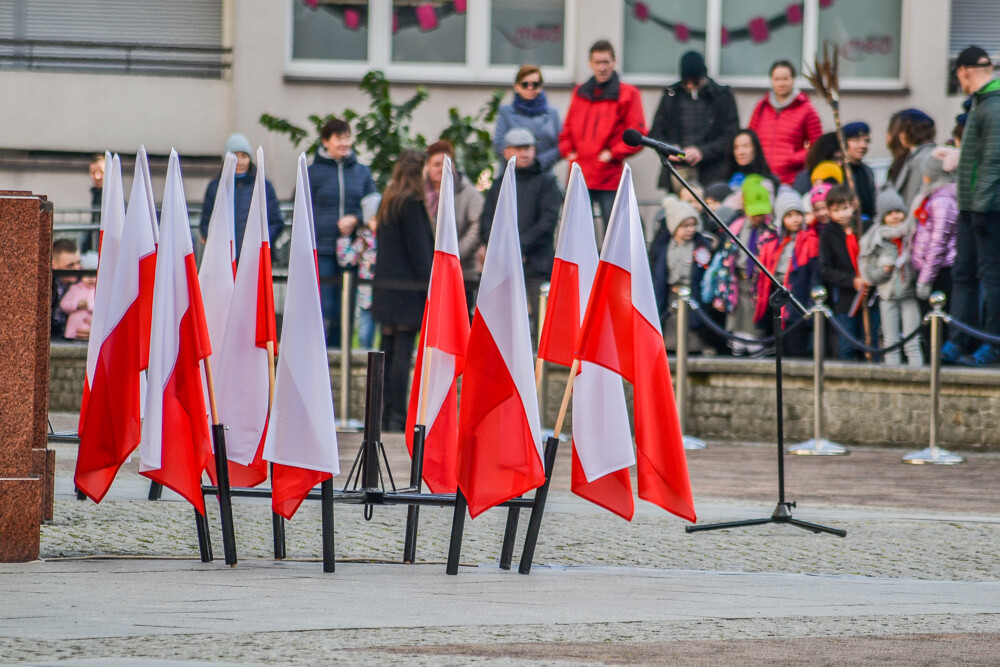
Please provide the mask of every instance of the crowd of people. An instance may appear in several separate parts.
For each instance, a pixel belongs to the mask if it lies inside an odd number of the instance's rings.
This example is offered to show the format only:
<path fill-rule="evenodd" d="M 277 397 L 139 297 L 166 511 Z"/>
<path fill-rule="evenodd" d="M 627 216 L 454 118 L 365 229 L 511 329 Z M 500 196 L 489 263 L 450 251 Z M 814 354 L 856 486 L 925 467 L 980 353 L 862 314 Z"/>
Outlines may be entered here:
<path fill-rule="evenodd" d="M 639 90 L 620 80 L 613 44 L 601 39 L 589 48 L 590 77 L 574 88 L 564 117 L 547 102 L 541 68 L 526 64 L 515 73 L 511 102 L 500 107 L 494 141 L 501 174 L 510 158 L 515 158 L 518 221 L 533 330 L 539 289 L 551 273 L 562 190 L 552 168 L 562 160 L 580 165 L 600 224 L 608 221 L 625 160 L 641 149 L 623 143 L 622 132 L 630 128 L 684 149 L 661 174 L 658 185 L 666 191 L 648 256 L 668 349 L 677 343 L 671 303 L 680 287 L 688 287 L 702 314 L 692 324 L 690 349 L 708 354 L 761 354 L 774 325 L 768 304 L 773 285 L 714 222 L 719 218 L 802 305 L 811 306 L 813 288 L 824 285 L 837 326 L 828 353 L 842 359 L 864 359 L 854 341 L 877 347 L 908 341 L 880 358 L 887 364 L 923 365 L 927 351 L 918 331 L 932 290 L 947 294 L 954 317 L 1000 337 L 1000 171 L 1000 85 L 987 52 L 971 46 L 958 57 L 955 73 L 969 100 L 946 141 L 939 145 L 936 121 L 919 109 L 902 109 L 891 117 L 885 140 L 893 159 L 885 186 L 877 189 L 875 175 L 865 161 L 873 133 L 867 122 L 855 120 L 836 130 L 825 128 L 809 97 L 795 86 L 796 68 L 783 59 L 770 66 L 771 90 L 758 101 L 743 128 L 732 91 L 709 77 L 703 55 L 691 50 L 679 59 L 680 80 L 665 89 L 648 129 Z M 321 145 L 309 170 L 321 278 L 351 274 L 363 278 L 426 282 L 430 276 L 439 191 L 446 157 L 452 160 L 460 256 L 471 300 L 493 221 L 500 179 L 484 194 L 473 185 L 477 175 L 462 173 L 453 144 L 441 139 L 423 151 L 405 151 L 396 162 L 388 189 L 379 195 L 371 173 L 354 151 L 350 124 L 334 118 L 321 128 Z M 387 358 L 385 427 L 398 431 L 405 421 L 407 382 L 425 297 L 423 292 L 380 288 L 376 283 L 351 292 L 349 333 L 357 315 L 360 344 L 371 347 L 377 330 Z M 88 319 L 77 314 L 92 302 L 91 284 L 60 281 L 53 303 L 54 329 L 84 338 Z M 225 145 L 238 159 L 235 193 L 237 251 L 246 222 L 255 172 L 249 140 L 237 133 Z M 985 365 L 1000 361 L 1000 349 L 973 341 L 953 327 L 941 353 L 946 362 Z M 784 307 L 785 351 L 792 356 L 812 355 L 811 321 L 800 323 L 801 313 Z M 341 346 L 341 288 L 326 280 L 320 294 L 329 347 Z M 284 223 L 273 187 L 267 183 L 268 227 L 273 244 Z M 80 262 L 75 248 L 53 248 L 53 268 L 75 268 Z M 209 183 L 201 226 L 205 235 L 218 180 Z M 674 174 L 686 180 L 696 198 Z"/>

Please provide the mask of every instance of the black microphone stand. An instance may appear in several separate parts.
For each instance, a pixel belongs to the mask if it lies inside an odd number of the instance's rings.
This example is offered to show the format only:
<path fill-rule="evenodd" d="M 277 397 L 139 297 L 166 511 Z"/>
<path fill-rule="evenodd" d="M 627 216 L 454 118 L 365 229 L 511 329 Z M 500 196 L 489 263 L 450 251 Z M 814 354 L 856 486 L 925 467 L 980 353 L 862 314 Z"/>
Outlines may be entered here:
<path fill-rule="evenodd" d="M 775 340 L 777 447 L 778 479 L 778 499 L 776 507 L 770 517 L 755 519 L 708 524 L 692 525 L 684 527 L 687 533 L 702 531 L 774 523 L 794 525 L 817 533 L 823 532 L 845 537 L 847 531 L 799 520 L 792 517 L 792 510 L 797 504 L 785 500 L 782 368 L 782 308 L 787 304 L 805 317 L 807 310 L 774 276 L 717 215 L 678 173 L 667 155 L 660 154 L 660 160 L 665 169 L 692 195 L 702 208 L 769 281 L 775 287 L 768 302 L 771 309 Z"/>

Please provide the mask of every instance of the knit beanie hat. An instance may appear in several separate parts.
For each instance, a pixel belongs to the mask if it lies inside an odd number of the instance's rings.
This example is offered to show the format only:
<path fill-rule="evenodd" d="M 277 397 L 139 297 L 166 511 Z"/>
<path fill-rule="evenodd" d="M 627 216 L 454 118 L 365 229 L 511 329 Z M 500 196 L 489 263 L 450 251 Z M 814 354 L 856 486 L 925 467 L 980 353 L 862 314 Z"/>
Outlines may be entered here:
<path fill-rule="evenodd" d="M 786 186 L 779 187 L 774 203 L 774 225 L 778 231 L 779 235 L 784 235 L 785 232 L 783 223 L 784 217 L 789 211 L 797 211 L 804 214 L 801 197 L 794 189 Z"/>
<path fill-rule="evenodd" d="M 772 212 L 771 193 L 769 189 L 764 185 L 765 177 L 758 174 L 750 174 L 745 178 L 741 187 L 743 195 L 743 205 L 744 213 L 748 216 L 764 215 Z"/>
<path fill-rule="evenodd" d="M 907 211 L 907 207 L 899 193 L 894 188 L 886 188 L 879 193 L 876 200 L 876 219 L 877 223 L 881 223 L 889 212 L 898 210 L 905 214 Z"/>
<path fill-rule="evenodd" d="M 957 177 L 957 172 L 959 149 L 949 146 L 938 146 L 926 157 L 923 163 L 923 176 L 928 177 L 931 182 L 954 182 Z"/>
<path fill-rule="evenodd" d="M 810 176 L 810 181 L 813 183 L 830 179 L 836 180 L 837 183 L 843 183 L 844 179 L 843 171 L 840 165 L 836 162 L 827 160 L 819 163 L 813 170 Z"/>
<path fill-rule="evenodd" d="M 253 150 L 249 141 L 246 136 L 241 133 L 233 133 L 227 140 L 225 144 L 225 152 L 232 153 L 242 152 L 247 154 L 253 156 Z"/>
<path fill-rule="evenodd" d="M 689 80 L 699 80 L 707 75 L 707 70 L 704 58 L 701 54 L 695 51 L 688 51 L 682 55 L 680 62 L 680 77 L 682 81 Z"/>
<path fill-rule="evenodd" d="M 723 182 L 717 182 L 710 185 L 705 189 L 704 198 L 708 199 L 709 198 L 721 203 L 732 193 L 732 188 L 727 184 Z"/>
<path fill-rule="evenodd" d="M 830 184 L 825 182 L 820 182 L 815 185 L 809 190 L 808 197 L 813 210 L 819 202 L 825 201 L 827 194 L 834 187 Z"/>
<path fill-rule="evenodd" d="M 675 234 L 680 225 L 686 220 L 694 218 L 697 222 L 699 215 L 692 205 L 672 195 L 669 195 L 663 199 L 662 205 L 664 209 L 665 217 L 667 228 L 671 236 Z"/>

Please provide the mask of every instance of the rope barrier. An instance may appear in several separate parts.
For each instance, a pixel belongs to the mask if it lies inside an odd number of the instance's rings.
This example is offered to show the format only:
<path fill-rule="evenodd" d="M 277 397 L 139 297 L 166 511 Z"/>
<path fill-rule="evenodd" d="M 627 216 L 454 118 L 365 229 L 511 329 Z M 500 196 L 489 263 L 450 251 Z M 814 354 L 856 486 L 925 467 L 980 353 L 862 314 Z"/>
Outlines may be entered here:
<path fill-rule="evenodd" d="M 835 330 L 850 343 L 852 347 L 866 353 L 882 355 L 882 354 L 900 349 L 907 343 L 919 334 L 922 327 L 919 326 L 896 343 L 883 348 L 870 346 L 855 338 L 843 328 L 843 326 L 834 318 L 832 313 L 827 309 L 824 314 Z"/>
<path fill-rule="evenodd" d="M 949 315 L 944 315 L 944 321 L 950 326 L 952 326 L 961 332 L 967 335 L 978 339 L 983 342 L 1000 346 L 1000 336 L 996 336 L 977 329 L 958 320 L 954 319 Z"/>
<path fill-rule="evenodd" d="M 747 345 L 756 345 L 767 346 L 773 344 L 775 340 L 775 336 L 773 335 L 761 338 L 755 338 L 737 335 L 727 331 L 721 327 L 709 317 L 708 317 L 700 306 L 692 301 L 688 300 L 687 303 L 691 311 L 695 313 L 699 319 L 699 321 L 714 333 L 726 340 L 738 342 Z M 804 317 L 787 326 L 783 331 L 784 336 L 801 326 L 808 318 Z"/>

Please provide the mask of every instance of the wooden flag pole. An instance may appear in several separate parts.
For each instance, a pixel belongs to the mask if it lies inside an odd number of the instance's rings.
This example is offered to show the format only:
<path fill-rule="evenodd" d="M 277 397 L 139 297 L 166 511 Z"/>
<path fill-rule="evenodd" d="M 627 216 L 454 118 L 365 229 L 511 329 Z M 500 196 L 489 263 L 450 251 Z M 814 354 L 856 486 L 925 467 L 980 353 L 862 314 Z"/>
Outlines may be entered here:
<path fill-rule="evenodd" d="M 563 398 L 561 403 L 553 433 L 553 437 L 557 439 L 559 438 L 568 407 L 569 401 L 572 394 L 575 377 L 579 369 L 580 363 L 580 359 L 574 359 L 570 370 Z"/>
<path fill-rule="evenodd" d="M 275 356 L 274 341 L 268 340 L 266 346 L 268 357 L 268 369 L 269 391 L 268 411 L 270 411 L 273 400 L 275 383 L 275 377 L 276 373 L 275 368 Z"/>
<path fill-rule="evenodd" d="M 205 371 L 208 397 L 209 397 L 211 421 L 214 426 L 219 424 L 213 377 L 209 358 L 207 357 L 203 360 Z"/>
<path fill-rule="evenodd" d="M 418 418 L 417 423 L 426 426 L 427 408 L 427 394 L 429 387 L 430 364 L 434 348 L 430 347 L 424 347 L 423 365 L 421 372 L 421 382 L 420 393 L 418 403 Z"/>

